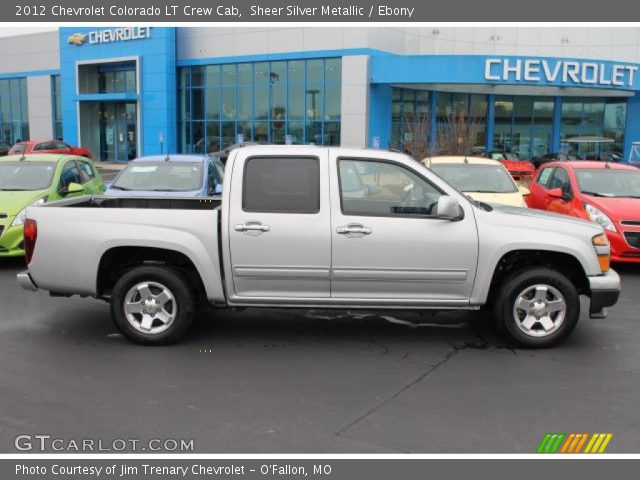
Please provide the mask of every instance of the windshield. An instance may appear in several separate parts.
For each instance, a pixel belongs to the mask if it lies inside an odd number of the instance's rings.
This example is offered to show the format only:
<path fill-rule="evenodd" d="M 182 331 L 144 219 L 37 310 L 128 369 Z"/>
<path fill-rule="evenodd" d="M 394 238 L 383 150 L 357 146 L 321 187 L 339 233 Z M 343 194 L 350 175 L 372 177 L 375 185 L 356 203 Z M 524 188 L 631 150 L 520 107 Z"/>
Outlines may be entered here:
<path fill-rule="evenodd" d="M 517 187 L 512 179 L 502 166 L 494 165 L 450 164 L 432 164 L 430 168 L 454 187 L 463 192 L 494 193 L 513 193 L 517 191 Z"/>
<path fill-rule="evenodd" d="M 577 180 L 581 191 L 585 194 L 590 195 L 612 197 L 631 197 L 640 198 L 640 170 L 597 169 L 575 169 Z"/>
<path fill-rule="evenodd" d="M 0 191 L 34 191 L 47 189 L 51 184 L 56 167 L 56 163 L 12 162 L 0 162 Z"/>
<path fill-rule="evenodd" d="M 202 172 L 203 168 L 201 163 L 173 162 L 141 162 L 129 164 L 111 186 L 112 189 L 121 190 L 154 191 L 192 191 L 202 189 Z"/>

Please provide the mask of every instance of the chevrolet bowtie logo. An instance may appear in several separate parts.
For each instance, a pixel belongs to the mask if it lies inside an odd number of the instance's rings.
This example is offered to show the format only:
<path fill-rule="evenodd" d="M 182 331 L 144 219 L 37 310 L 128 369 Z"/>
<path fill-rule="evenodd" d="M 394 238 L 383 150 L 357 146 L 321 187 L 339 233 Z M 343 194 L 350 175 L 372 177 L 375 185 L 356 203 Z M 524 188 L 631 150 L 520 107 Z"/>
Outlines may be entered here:
<path fill-rule="evenodd" d="M 78 46 L 84 44 L 87 40 L 87 35 L 85 35 L 80 33 L 76 33 L 72 35 L 67 40 L 69 44 Z"/>

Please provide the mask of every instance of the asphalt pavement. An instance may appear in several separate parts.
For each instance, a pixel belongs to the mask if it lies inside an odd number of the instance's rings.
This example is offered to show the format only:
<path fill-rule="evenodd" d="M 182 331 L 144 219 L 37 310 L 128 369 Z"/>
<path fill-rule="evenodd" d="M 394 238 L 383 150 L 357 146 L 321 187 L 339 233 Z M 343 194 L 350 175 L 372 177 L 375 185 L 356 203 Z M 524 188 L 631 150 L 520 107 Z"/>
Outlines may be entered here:
<path fill-rule="evenodd" d="M 639 316 L 640 266 L 619 268 L 623 278 L 623 295 L 606 320 L 589 320 L 585 302 L 580 324 L 566 343 L 551 350 L 513 350 L 503 343 L 489 324 L 479 321 L 475 313 L 420 315 L 413 313 L 366 315 L 280 310 L 214 311 L 198 320 L 182 343 L 167 347 L 144 347 L 131 344 L 114 329 L 106 303 L 92 299 L 52 298 L 43 292 L 32 293 L 19 289 L 14 275 L 23 268 L 23 261 L 0 259 L 0 453 L 16 453 L 15 438 L 19 435 L 49 435 L 66 440 L 95 439 L 111 446 L 114 439 L 193 439 L 194 451 L 204 453 L 407 453 L 533 453 L 546 432 L 613 432 L 607 453 L 640 452 L 640 322 Z"/>

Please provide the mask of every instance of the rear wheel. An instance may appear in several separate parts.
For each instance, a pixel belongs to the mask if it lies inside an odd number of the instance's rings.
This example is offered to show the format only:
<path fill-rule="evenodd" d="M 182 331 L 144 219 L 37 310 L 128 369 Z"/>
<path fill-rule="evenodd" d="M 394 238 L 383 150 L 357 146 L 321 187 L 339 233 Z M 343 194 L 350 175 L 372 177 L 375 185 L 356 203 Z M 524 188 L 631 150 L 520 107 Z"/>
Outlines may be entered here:
<path fill-rule="evenodd" d="M 504 279 L 495 299 L 494 314 L 500 330 L 519 346 L 534 348 L 546 348 L 557 344 L 564 340 L 576 326 L 580 313 L 580 304 L 577 289 L 569 279 L 559 272 L 545 268 L 529 268 L 515 273 Z"/>
<path fill-rule="evenodd" d="M 111 315 L 118 329 L 131 340 L 137 343 L 149 345 L 164 345 L 177 342 L 185 333 L 193 318 L 194 300 L 183 277 L 176 271 L 168 267 L 154 266 L 140 266 L 129 271 L 115 284 L 111 297 Z"/>

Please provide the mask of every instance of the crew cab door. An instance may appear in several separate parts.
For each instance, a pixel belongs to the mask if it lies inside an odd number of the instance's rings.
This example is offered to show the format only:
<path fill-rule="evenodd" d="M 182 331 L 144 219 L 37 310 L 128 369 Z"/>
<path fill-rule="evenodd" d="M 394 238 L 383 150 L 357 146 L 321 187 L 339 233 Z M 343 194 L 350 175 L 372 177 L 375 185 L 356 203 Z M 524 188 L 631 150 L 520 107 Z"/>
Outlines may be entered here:
<path fill-rule="evenodd" d="M 334 299 L 365 299 L 372 304 L 393 305 L 406 305 L 408 300 L 414 304 L 437 305 L 465 305 L 470 297 L 476 270 L 478 250 L 477 230 L 473 213 L 469 205 L 464 205 L 464 217 L 457 222 L 436 218 L 438 199 L 446 192 L 406 164 L 381 158 L 341 157 L 330 153 L 332 209 L 332 283 L 331 294 Z"/>
<path fill-rule="evenodd" d="M 231 181 L 228 202 L 229 213 L 227 226 L 234 296 L 239 300 L 263 299 L 266 304 L 271 300 L 287 298 L 328 298 L 330 294 L 330 215 L 328 189 L 328 170 L 326 150 L 306 150 L 304 155 L 258 155 L 239 151 L 232 164 Z M 318 152 L 311 156 L 307 152 Z"/>

